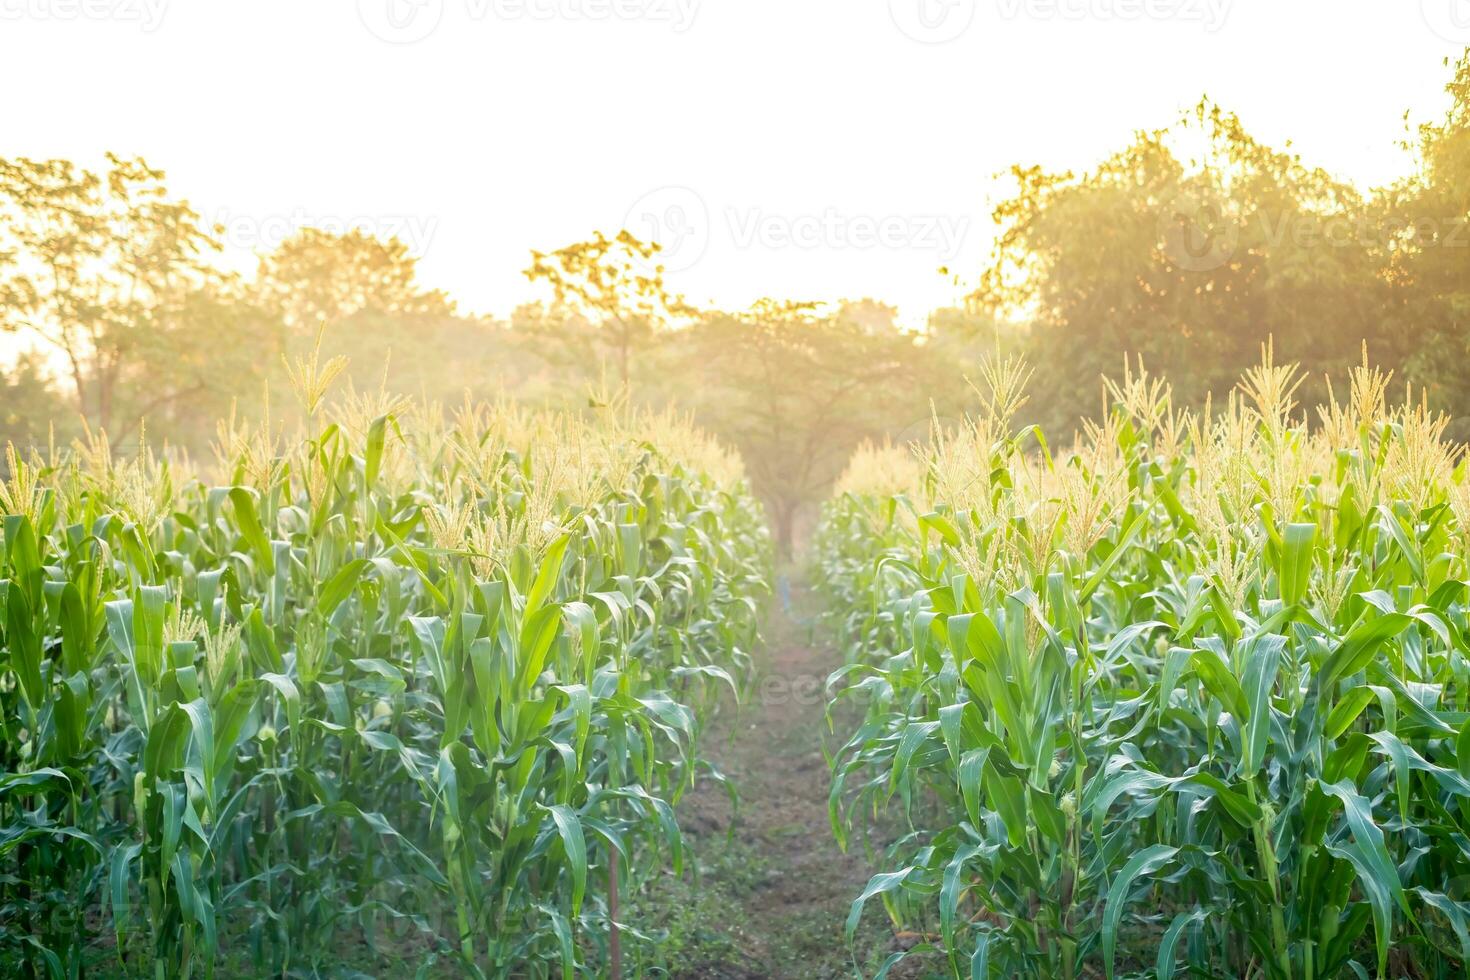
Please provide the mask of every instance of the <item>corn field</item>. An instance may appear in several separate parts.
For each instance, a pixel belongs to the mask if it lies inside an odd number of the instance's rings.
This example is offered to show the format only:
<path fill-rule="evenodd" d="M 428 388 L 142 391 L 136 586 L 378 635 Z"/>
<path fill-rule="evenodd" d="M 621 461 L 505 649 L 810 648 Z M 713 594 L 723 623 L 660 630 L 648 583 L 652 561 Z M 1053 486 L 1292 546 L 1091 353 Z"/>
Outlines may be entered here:
<path fill-rule="evenodd" d="M 847 646 L 846 664 L 829 681 L 831 720 L 853 719 L 832 756 L 831 823 L 840 839 L 881 849 L 882 869 L 852 903 L 848 934 L 877 907 L 920 940 L 882 968 L 909 957 L 948 977 L 1448 978 L 1464 976 L 1470 956 L 1470 719 L 1466 659 L 1470 478 L 1464 456 L 1413 393 L 1391 398 L 1389 378 L 1364 365 L 1310 414 L 1294 404 L 1299 374 L 1269 353 L 1225 401 L 1195 413 L 1175 409 L 1168 385 L 1138 368 L 1106 386 L 1110 411 L 1063 452 L 1013 421 L 1025 400 L 1026 368 L 995 362 L 980 386 L 985 408 L 959 427 L 937 427 L 922 448 L 871 447 L 857 456 L 825 513 L 817 544 L 822 587 Z"/>
<path fill-rule="evenodd" d="M 725 781 L 700 749 L 721 704 L 750 690 L 771 573 L 769 534 L 735 457 L 677 416 L 606 406 L 575 413 L 468 402 L 457 410 L 381 395 L 328 396 L 340 364 L 311 357 L 292 366 L 301 425 L 221 423 L 210 462 L 113 447 L 101 433 L 45 452 L 6 455 L 0 633 L 0 968 L 16 977 L 430 975 L 487 977 L 677 976 L 655 933 L 619 911 L 689 860 L 677 806 L 698 781 Z M 830 829 L 844 848 L 869 850 L 878 869 L 837 928 L 852 942 L 866 916 L 885 914 L 904 942 L 876 971 L 961 978 L 1453 978 L 1470 962 L 1469 463 L 1439 417 L 1365 363 L 1310 412 L 1295 404 L 1301 374 L 1267 352 L 1222 403 L 1187 411 L 1141 366 L 1106 384 L 1108 410 L 1065 451 L 1020 424 L 1029 372 L 1019 361 L 990 361 L 977 414 L 915 446 L 872 445 L 858 452 L 825 510 L 813 550 L 827 621 L 844 643 L 844 664 L 828 679 Z"/>
<path fill-rule="evenodd" d="M 0 916 L 0 971 L 12 977 L 314 975 L 350 948 L 394 971 L 494 977 L 593 976 L 644 962 L 650 937 L 617 925 L 617 902 L 684 858 L 674 806 L 699 775 L 701 731 L 723 689 L 745 686 L 767 574 L 768 535 L 734 458 L 675 417 L 606 409 L 584 416 L 470 404 L 455 412 L 380 396 L 326 397 L 338 363 L 295 365 L 303 428 L 288 437 L 271 425 L 222 424 L 212 465 L 197 469 L 146 450 L 120 455 L 100 436 L 29 458 L 12 449 L 0 498 L 5 533 L 0 565 Z"/>

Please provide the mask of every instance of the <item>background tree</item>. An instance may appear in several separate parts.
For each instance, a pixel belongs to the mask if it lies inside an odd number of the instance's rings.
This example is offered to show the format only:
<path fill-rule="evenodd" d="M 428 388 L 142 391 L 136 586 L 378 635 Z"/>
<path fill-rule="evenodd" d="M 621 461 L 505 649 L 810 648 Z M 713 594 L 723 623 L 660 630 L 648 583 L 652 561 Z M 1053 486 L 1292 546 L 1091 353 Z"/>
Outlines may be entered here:
<path fill-rule="evenodd" d="M 77 431 L 77 416 L 73 407 L 63 395 L 56 390 L 46 372 L 43 358 L 33 351 L 19 357 L 9 369 L 0 369 L 0 448 L 10 442 L 19 447 L 46 445 L 53 435 L 63 446 Z"/>
<path fill-rule="evenodd" d="M 682 298 L 671 293 L 663 282 L 664 269 L 656 260 L 661 248 L 658 244 L 643 242 L 624 229 L 611 239 L 597 231 L 592 239 L 546 253 L 532 251 L 532 264 L 524 272 L 529 280 L 549 284 L 553 295 L 553 309 L 562 315 L 556 320 L 544 321 L 543 326 L 565 329 L 580 319 L 597 327 L 597 336 L 616 364 L 619 380 L 625 389 L 631 386 L 635 357 L 654 343 L 658 333 L 675 318 L 693 313 Z M 576 336 L 569 332 L 547 332 L 548 342 L 564 346 Z"/>
<path fill-rule="evenodd" d="M 871 335 L 881 335 L 890 334 L 898 330 L 898 309 L 893 305 L 871 298 L 857 300 L 843 300 L 838 305 L 834 317 L 837 323 Z"/>
<path fill-rule="evenodd" d="M 811 304 L 766 299 L 744 313 L 709 313 L 691 332 L 685 366 L 686 396 L 701 423 L 740 449 L 755 490 L 764 500 L 782 554 L 792 554 L 800 519 L 824 499 L 852 451 L 861 441 L 896 434 L 919 435 L 928 416 L 933 369 L 916 337 L 893 329 L 872 333 L 857 322 Z"/>
<path fill-rule="evenodd" d="M 512 311 L 509 327 L 525 350 L 541 361 L 545 367 L 564 380 L 569 377 L 577 381 L 592 381 L 605 365 L 592 362 L 587 353 L 600 347 L 599 328 L 582 314 L 564 307 L 537 301 L 519 305 Z"/>
<path fill-rule="evenodd" d="M 1453 76 L 1446 88 L 1452 100 L 1443 120 L 1419 126 L 1411 147 L 1417 154 L 1419 166 L 1411 177 L 1385 190 L 1379 203 L 1380 238 L 1389 246 L 1383 250 L 1384 278 L 1394 285 L 1396 302 L 1388 314 L 1394 330 L 1410 342 L 1403 370 L 1410 379 L 1426 387 L 1438 403 L 1452 407 L 1460 415 L 1470 414 L 1470 56 L 1469 52 L 1453 65 Z M 1461 423 L 1455 435 L 1470 439 L 1470 427 Z"/>
<path fill-rule="evenodd" d="M 395 237 L 379 238 L 356 228 L 341 234 L 317 228 L 303 228 L 282 242 L 275 250 L 261 257 L 256 279 L 256 294 L 261 305 L 279 316 L 289 329 L 315 331 L 320 325 L 333 326 L 364 313 L 411 318 L 453 316 L 454 304 L 442 291 L 425 289 L 417 281 L 417 258 L 411 254 L 406 243 Z"/>
<path fill-rule="evenodd" d="M 253 295 L 284 324 L 286 347 L 294 357 L 316 344 L 319 333 L 324 356 L 347 355 L 349 380 L 356 392 L 379 392 L 455 400 L 463 394 L 491 398 L 506 394 L 533 399 L 538 388 L 539 360 L 519 343 L 506 324 L 488 317 L 462 314 L 443 292 L 424 285 L 419 278 L 418 261 L 404 241 L 394 237 L 378 238 L 360 230 L 339 233 L 306 227 L 261 257 Z"/>
<path fill-rule="evenodd" d="M 190 329 L 189 311 L 198 292 L 211 290 L 221 277 L 206 260 L 219 246 L 187 203 L 169 198 L 162 173 L 140 160 L 107 155 L 107 168 L 99 174 L 65 160 L 0 159 L 0 326 L 10 331 L 29 330 L 64 357 L 82 416 L 104 428 L 116 422 L 121 389 L 145 359 L 144 351 L 169 343 Z M 158 408 L 182 392 L 166 373 L 149 379 L 151 405 Z"/>
<path fill-rule="evenodd" d="M 1377 358 L 1393 360 L 1401 346 L 1383 320 L 1390 290 L 1377 273 L 1381 259 L 1364 201 L 1355 189 L 1251 138 L 1236 117 L 1205 101 L 1171 128 L 1139 133 L 1129 146 L 1083 175 L 1014 168 L 1017 191 L 994 210 L 999 231 L 994 255 L 973 298 L 978 307 L 1000 317 L 1029 321 L 1032 358 L 1039 367 L 1036 406 L 1044 423 L 1062 429 L 1097 407 L 1098 376 L 1119 369 L 1125 354 L 1139 354 L 1174 381 L 1176 393 L 1188 401 L 1232 383 L 1267 338 L 1319 377 L 1355 362 L 1366 339 Z"/>

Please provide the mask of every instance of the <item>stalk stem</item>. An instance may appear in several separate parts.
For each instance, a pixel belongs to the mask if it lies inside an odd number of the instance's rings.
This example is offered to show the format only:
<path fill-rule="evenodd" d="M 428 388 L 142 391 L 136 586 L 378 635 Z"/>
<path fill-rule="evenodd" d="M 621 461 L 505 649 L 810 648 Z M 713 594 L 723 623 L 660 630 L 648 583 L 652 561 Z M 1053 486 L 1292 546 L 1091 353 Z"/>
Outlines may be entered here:
<path fill-rule="evenodd" d="M 609 942 L 610 976 L 613 980 L 621 980 L 621 961 L 620 933 L 618 924 L 619 910 L 619 859 L 617 847 L 609 847 Z"/>
<path fill-rule="evenodd" d="M 1258 860 L 1267 878 L 1272 894 L 1271 923 L 1273 946 L 1284 980 L 1291 980 L 1292 972 L 1290 955 L 1281 901 L 1281 890 L 1278 865 L 1270 837 L 1270 828 L 1268 818 L 1264 816 L 1254 822 L 1253 828 Z M 1248 794 L 1252 802 L 1256 802 L 1255 780 L 1247 781 Z"/>

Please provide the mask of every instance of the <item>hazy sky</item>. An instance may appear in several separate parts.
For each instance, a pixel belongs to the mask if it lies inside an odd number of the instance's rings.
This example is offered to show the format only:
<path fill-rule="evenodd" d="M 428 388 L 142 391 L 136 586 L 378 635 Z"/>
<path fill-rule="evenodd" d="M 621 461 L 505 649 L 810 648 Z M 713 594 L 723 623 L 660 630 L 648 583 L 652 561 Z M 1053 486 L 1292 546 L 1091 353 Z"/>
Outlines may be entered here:
<path fill-rule="evenodd" d="M 422 277 L 474 310 L 502 314 L 535 293 L 521 275 L 531 248 L 550 249 L 620 225 L 667 242 L 672 285 L 693 300 L 740 306 L 762 295 L 819 299 L 871 296 L 897 303 L 910 323 L 961 293 L 935 270 L 946 263 L 971 280 L 988 252 L 993 175 L 1017 162 L 1083 169 L 1126 142 L 1132 130 L 1165 124 L 1204 92 L 1241 114 L 1251 132 L 1278 145 L 1291 138 L 1307 161 L 1368 185 L 1403 173 L 1403 112 L 1425 120 L 1443 110 L 1444 60 L 1470 43 L 1470 0 L 429 0 L 0 0 L 0 154 L 99 160 L 102 150 L 145 155 L 205 217 L 224 222 L 234 263 L 244 266 L 296 224 L 357 224 L 403 236 L 422 257 Z"/>

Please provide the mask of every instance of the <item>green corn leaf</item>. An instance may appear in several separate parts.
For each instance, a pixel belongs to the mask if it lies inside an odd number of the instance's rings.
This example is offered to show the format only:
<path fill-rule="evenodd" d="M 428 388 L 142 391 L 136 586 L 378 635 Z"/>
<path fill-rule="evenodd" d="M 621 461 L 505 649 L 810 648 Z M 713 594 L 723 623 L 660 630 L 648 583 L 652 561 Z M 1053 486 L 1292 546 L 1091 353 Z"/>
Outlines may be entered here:
<path fill-rule="evenodd" d="M 44 703 L 45 695 L 41 670 L 42 656 L 40 635 L 35 631 L 33 612 L 29 601 L 21 588 L 13 587 L 6 590 L 6 619 L 5 640 L 10 663 L 16 674 L 26 701 L 34 710 Z"/>
<path fill-rule="evenodd" d="M 1108 891 L 1101 935 L 1105 970 L 1109 978 L 1113 977 L 1118 930 L 1127 899 L 1138 878 L 1153 875 L 1173 859 L 1179 848 L 1158 844 L 1144 848 L 1133 855 L 1114 879 Z"/>
<path fill-rule="evenodd" d="M 330 618 L 340 604 L 348 598 L 356 587 L 362 575 L 372 564 L 368 559 L 360 558 L 349 562 L 337 571 L 329 581 L 323 586 L 316 603 L 317 612 L 324 617 Z"/>
<path fill-rule="evenodd" d="M 1189 664 L 1209 692 L 1237 719 L 1243 723 L 1249 720 L 1250 712 L 1244 692 L 1228 666 L 1214 652 L 1207 650 L 1198 650 L 1191 654 Z"/>
<path fill-rule="evenodd" d="M 1261 769 L 1264 762 L 1270 733 L 1271 709 L 1271 698 L 1286 638 L 1277 634 L 1254 637 L 1247 658 L 1243 694 L 1249 707 L 1245 732 L 1245 755 L 1242 768 L 1243 776 L 1252 777 Z"/>
<path fill-rule="evenodd" d="M 1209 919 L 1204 909 L 1196 909 L 1190 912 L 1182 912 L 1177 914 L 1166 929 L 1159 943 L 1156 971 L 1157 980 L 1172 980 L 1176 967 L 1176 949 L 1184 928 L 1195 927 Z"/>
<path fill-rule="evenodd" d="M 239 531 L 266 575 L 270 576 L 275 574 L 274 550 L 261 522 L 258 511 L 258 494 L 254 489 L 246 487 L 233 487 L 227 493 L 233 506 Z"/>
<path fill-rule="evenodd" d="M 1350 690 L 1330 713 L 1324 727 L 1324 734 L 1330 739 L 1338 739 L 1358 717 L 1367 705 L 1373 700 L 1374 694 L 1369 688 L 1361 687 Z"/>
<path fill-rule="evenodd" d="M 1312 571 L 1312 557 L 1317 531 L 1317 524 L 1293 523 L 1287 525 L 1282 536 L 1280 559 L 1278 570 L 1278 584 L 1282 602 L 1289 606 L 1299 604 L 1306 595 Z"/>
<path fill-rule="evenodd" d="M 587 885 L 588 866 L 586 849 L 581 822 L 575 811 L 562 803 L 546 808 L 555 824 L 562 843 L 573 880 L 571 907 L 573 917 L 579 916 Z"/>
<path fill-rule="evenodd" d="M 900 888 L 915 870 L 913 865 L 894 872 L 879 873 L 873 876 L 861 894 L 852 903 L 845 927 L 845 934 L 848 944 L 852 942 L 866 902 L 873 897 L 890 893 Z"/>
<path fill-rule="evenodd" d="M 1329 850 L 1351 863 L 1357 873 L 1357 881 L 1369 901 L 1373 915 L 1378 959 L 1378 973 L 1382 975 L 1386 967 L 1395 905 L 1412 918 L 1395 865 L 1388 853 L 1382 831 L 1374 821 L 1368 801 L 1358 793 L 1351 783 L 1345 782 L 1321 785 L 1323 792 L 1342 801 L 1351 835 L 1343 845 L 1329 845 Z"/>

